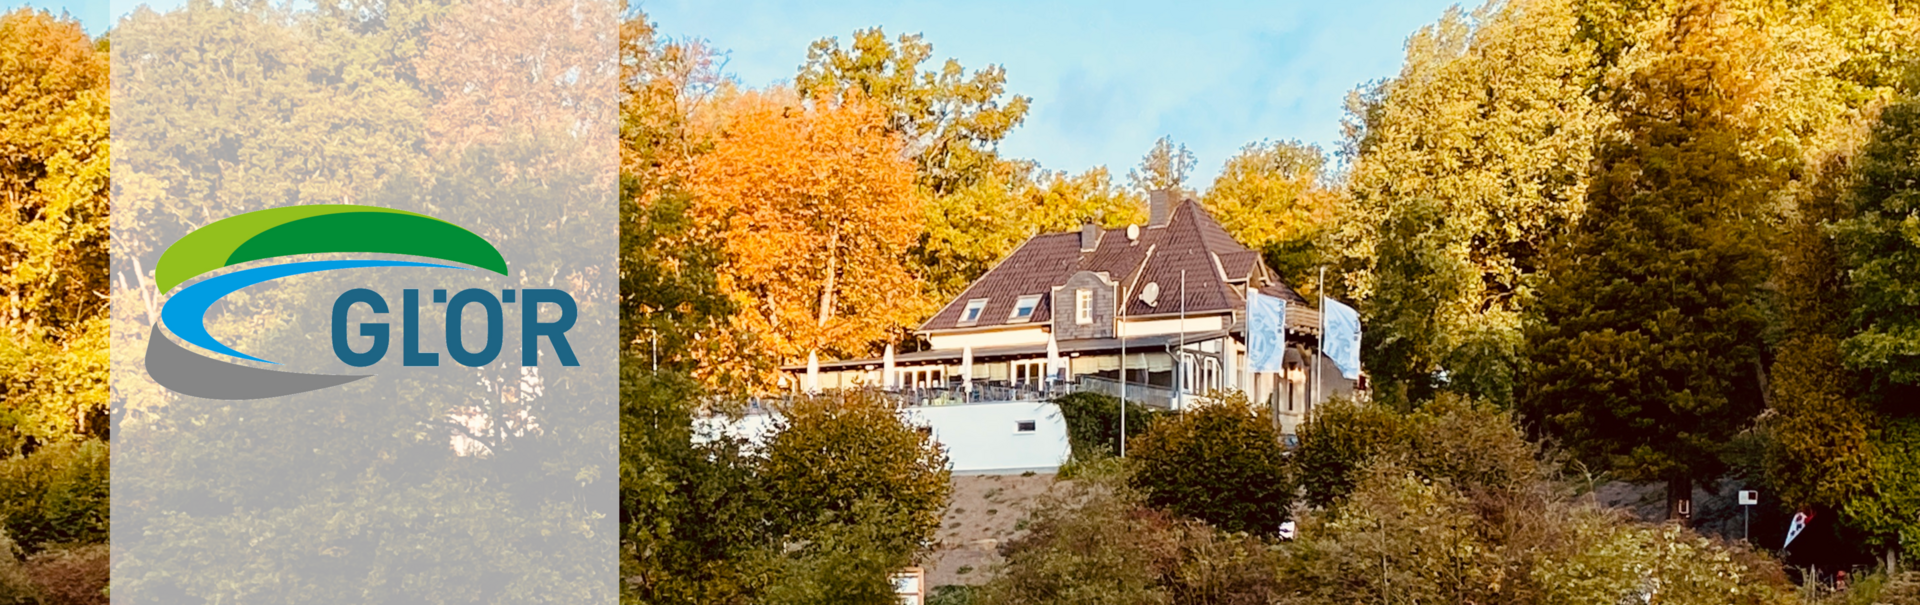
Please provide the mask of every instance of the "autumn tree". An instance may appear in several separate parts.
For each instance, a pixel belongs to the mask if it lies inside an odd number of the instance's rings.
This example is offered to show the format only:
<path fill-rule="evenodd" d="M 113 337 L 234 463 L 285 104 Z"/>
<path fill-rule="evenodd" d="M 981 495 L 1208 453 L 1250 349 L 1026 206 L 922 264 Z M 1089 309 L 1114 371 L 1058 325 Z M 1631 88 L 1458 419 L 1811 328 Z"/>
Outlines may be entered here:
<path fill-rule="evenodd" d="M 1586 93 L 1592 49 L 1574 38 L 1576 18 L 1566 2 L 1543 0 L 1493 4 L 1470 17 L 1456 9 L 1411 37 L 1400 75 L 1350 96 L 1345 154 L 1352 160 L 1347 193 L 1330 239 L 1342 270 L 1334 288 L 1357 300 L 1368 330 L 1362 358 L 1387 401 L 1421 400 L 1442 388 L 1508 403 L 1518 369 L 1522 318 L 1531 308 L 1544 271 L 1542 257 L 1550 243 L 1566 232 L 1583 213 L 1588 164 L 1596 132 L 1606 119 Z"/>
<path fill-rule="evenodd" d="M 1227 161 L 1200 201 L 1238 242 L 1262 252 L 1268 264 L 1276 269 L 1296 290 L 1312 284 L 1311 277 L 1320 265 L 1323 241 L 1331 228 L 1339 194 L 1326 183 L 1326 157 L 1319 147 L 1295 141 L 1262 141 L 1248 144 Z"/>
<path fill-rule="evenodd" d="M 887 129 L 902 140 L 902 153 L 914 163 L 914 182 L 926 199 L 923 211 L 928 227 L 912 254 L 933 298 L 941 299 L 958 292 L 1033 232 L 1022 210 L 1035 176 L 1033 164 L 1000 158 L 996 145 L 1025 119 L 1031 99 L 1005 93 L 1006 71 L 997 64 L 969 71 L 955 58 L 930 66 L 934 47 L 919 34 L 903 34 L 890 41 L 881 27 L 857 31 L 844 47 L 838 38 L 822 38 L 809 46 L 807 59 L 795 77 L 795 88 L 804 99 L 833 100 L 855 95 L 869 99 L 884 115 Z"/>
<path fill-rule="evenodd" d="M 24 8 L 0 15 L 0 453 L 19 453 L 27 438 L 43 444 L 105 435 L 110 331 L 107 316 L 109 257 L 109 155 L 108 58 L 74 20 Z"/>
<path fill-rule="evenodd" d="M 1875 413 L 1859 396 L 1858 375 L 1844 367 L 1837 344 L 1846 336 L 1847 279 L 1829 224 L 1848 215 L 1844 196 L 1854 150 L 1841 150 L 1818 159 L 1810 183 L 1796 198 L 1796 211 L 1780 231 L 1776 274 L 1783 340 L 1775 347 L 1774 361 L 1769 369 L 1770 413 L 1762 417 L 1769 436 L 1765 474 L 1782 501 L 1792 508 L 1815 507 L 1827 511 L 1835 511 L 1867 487 L 1871 466 L 1870 429 L 1879 423 Z"/>
<path fill-rule="evenodd" d="M 689 215 L 701 224 L 714 225 L 726 259 L 718 266 L 719 288 L 737 310 L 724 330 L 752 338 L 753 346 L 704 351 L 706 365 L 759 385 L 771 384 L 766 362 L 804 360 L 811 350 L 827 356 L 854 357 L 871 353 L 876 345 L 923 316 L 928 307 L 905 255 L 921 234 L 921 199 L 914 190 L 912 165 L 900 157 L 900 141 L 886 129 L 886 113 L 854 96 L 842 101 L 805 102 L 783 91 L 745 93 L 731 103 L 724 128 L 713 149 L 695 159 L 689 182 L 693 197 Z"/>
<path fill-rule="evenodd" d="M 1768 160 L 1767 138 L 1748 112 L 1766 99 L 1769 76 L 1748 64 L 1767 52 L 1765 39 L 1740 20 L 1728 3 L 1705 1 L 1686 4 L 1641 46 L 1611 104 L 1620 121 L 1618 133 L 1599 148 L 1588 210 L 1541 298 L 1541 322 L 1527 337 L 1534 369 L 1522 411 L 1589 464 L 1630 479 L 1667 481 L 1670 515 L 1682 516 L 1677 503 L 1691 497 L 1692 481 L 1716 479 L 1725 467 L 1720 455 L 1730 438 L 1748 425 L 1761 408 L 1762 316 L 1758 295 L 1770 268 L 1760 230 L 1760 212 L 1779 180 Z"/>
<path fill-rule="evenodd" d="M 1197 160 L 1184 144 L 1175 144 L 1170 136 L 1164 136 L 1155 141 L 1154 145 L 1142 158 L 1138 165 L 1129 171 L 1128 180 L 1133 190 L 1143 195 L 1156 190 L 1174 191 L 1176 200 L 1194 195 L 1192 191 L 1184 187 Z"/>

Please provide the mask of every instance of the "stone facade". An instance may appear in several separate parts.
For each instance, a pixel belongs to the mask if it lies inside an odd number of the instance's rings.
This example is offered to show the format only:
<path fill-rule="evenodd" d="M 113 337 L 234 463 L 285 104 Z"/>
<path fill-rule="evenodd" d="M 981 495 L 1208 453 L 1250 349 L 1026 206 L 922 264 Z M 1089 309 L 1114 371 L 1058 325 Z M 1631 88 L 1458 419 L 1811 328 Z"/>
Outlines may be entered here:
<path fill-rule="evenodd" d="M 1051 294 L 1052 316 L 1052 332 L 1059 341 L 1093 338 L 1111 338 L 1115 336 L 1114 325 L 1116 285 L 1105 272 L 1080 271 L 1072 275 L 1062 285 L 1054 287 Z M 1084 324 L 1078 322 L 1078 293 L 1081 289 L 1091 292 L 1091 322 Z"/>

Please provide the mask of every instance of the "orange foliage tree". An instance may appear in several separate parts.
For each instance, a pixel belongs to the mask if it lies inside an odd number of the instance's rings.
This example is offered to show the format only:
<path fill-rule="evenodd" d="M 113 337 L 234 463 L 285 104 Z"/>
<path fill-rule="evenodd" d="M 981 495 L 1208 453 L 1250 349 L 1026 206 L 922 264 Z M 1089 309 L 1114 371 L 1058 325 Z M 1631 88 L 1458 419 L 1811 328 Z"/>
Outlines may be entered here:
<path fill-rule="evenodd" d="M 801 101 L 787 90 L 746 93 L 730 101 L 722 131 L 711 150 L 694 160 L 690 184 L 695 194 L 691 217 L 717 229 L 726 258 L 717 270 L 719 287 L 737 308 L 716 341 L 752 343 L 752 351 L 733 346 L 707 347 L 701 365 L 709 382 L 739 379 L 748 387 L 768 387 L 774 375 L 768 363 L 800 361 L 812 350 L 827 358 L 867 355 L 881 342 L 924 315 L 929 307 L 917 275 L 909 269 L 907 252 L 920 238 L 922 201 L 914 186 L 914 165 L 901 154 L 902 142 L 888 131 L 885 112 L 859 99 Z"/>

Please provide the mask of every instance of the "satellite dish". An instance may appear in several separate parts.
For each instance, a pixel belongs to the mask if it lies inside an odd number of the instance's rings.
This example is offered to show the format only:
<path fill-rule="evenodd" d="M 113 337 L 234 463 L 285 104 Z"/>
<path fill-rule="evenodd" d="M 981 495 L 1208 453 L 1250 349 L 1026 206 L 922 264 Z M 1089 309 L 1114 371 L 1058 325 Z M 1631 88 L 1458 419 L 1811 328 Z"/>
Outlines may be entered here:
<path fill-rule="evenodd" d="M 1137 241 L 1139 234 L 1139 226 L 1134 224 L 1129 224 L 1127 228 L 1127 236 L 1130 241 Z"/>
<path fill-rule="evenodd" d="M 1144 286 L 1140 294 L 1139 299 L 1150 307 L 1156 305 L 1159 292 L 1159 287 L 1157 282 L 1151 282 Z"/>

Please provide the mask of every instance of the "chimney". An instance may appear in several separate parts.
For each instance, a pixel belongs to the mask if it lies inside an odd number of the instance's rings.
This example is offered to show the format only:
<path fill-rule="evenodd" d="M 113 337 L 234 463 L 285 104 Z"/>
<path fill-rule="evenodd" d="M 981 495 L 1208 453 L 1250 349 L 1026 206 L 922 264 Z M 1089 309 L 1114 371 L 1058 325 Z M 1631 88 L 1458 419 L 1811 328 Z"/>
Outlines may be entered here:
<path fill-rule="evenodd" d="M 1081 245 L 1080 247 L 1082 252 L 1091 251 L 1097 248 L 1101 235 L 1101 227 L 1090 221 L 1083 224 L 1080 240 Z"/>
<path fill-rule="evenodd" d="M 1149 195 L 1149 227 L 1163 227 L 1167 225 L 1171 217 L 1172 204 L 1170 191 L 1162 189 L 1151 191 Z"/>

